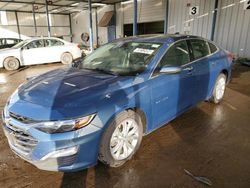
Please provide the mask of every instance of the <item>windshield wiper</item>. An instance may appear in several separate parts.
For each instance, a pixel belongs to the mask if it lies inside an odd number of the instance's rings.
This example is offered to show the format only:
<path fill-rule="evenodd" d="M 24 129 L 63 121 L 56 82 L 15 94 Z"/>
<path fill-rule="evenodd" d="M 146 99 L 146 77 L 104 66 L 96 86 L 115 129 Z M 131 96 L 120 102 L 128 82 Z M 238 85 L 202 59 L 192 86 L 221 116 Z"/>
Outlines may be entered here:
<path fill-rule="evenodd" d="M 118 76 L 119 74 L 113 71 L 103 69 L 97 68 L 93 69 L 99 72 L 101 72 L 107 74 Z"/>
<path fill-rule="evenodd" d="M 84 69 L 92 71 L 95 71 L 107 74 L 112 75 L 118 76 L 119 74 L 115 72 L 108 70 L 97 68 L 92 69 L 90 68 L 82 68 Z"/>

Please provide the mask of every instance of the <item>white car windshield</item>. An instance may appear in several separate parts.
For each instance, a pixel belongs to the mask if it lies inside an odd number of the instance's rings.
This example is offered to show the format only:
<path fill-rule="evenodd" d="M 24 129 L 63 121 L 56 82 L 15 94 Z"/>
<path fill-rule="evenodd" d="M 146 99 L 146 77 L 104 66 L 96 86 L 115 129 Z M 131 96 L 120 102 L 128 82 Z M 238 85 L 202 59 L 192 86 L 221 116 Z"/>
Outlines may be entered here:
<path fill-rule="evenodd" d="M 117 42 L 109 43 L 99 48 L 85 58 L 80 66 L 80 68 L 93 70 L 100 71 L 108 73 L 112 73 L 120 75 L 135 75 L 144 71 L 148 64 L 150 60 L 161 46 L 161 43 L 137 42 L 129 42 L 119 41 Z"/>
<path fill-rule="evenodd" d="M 29 41 L 28 40 L 24 40 L 24 41 L 18 43 L 11 48 L 17 49 L 22 47 L 26 45 Z"/>

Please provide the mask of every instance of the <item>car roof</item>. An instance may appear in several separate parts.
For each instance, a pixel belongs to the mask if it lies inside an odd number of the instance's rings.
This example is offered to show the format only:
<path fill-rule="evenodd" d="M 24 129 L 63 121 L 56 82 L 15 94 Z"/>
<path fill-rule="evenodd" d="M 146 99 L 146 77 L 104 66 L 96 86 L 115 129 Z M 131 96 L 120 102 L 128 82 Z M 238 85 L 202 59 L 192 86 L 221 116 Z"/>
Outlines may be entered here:
<path fill-rule="evenodd" d="M 29 42 L 34 40 L 45 39 L 54 39 L 59 40 L 65 42 L 67 42 L 62 39 L 54 37 L 33 37 L 25 40 L 25 41 Z"/>
<path fill-rule="evenodd" d="M 19 40 L 23 40 L 18 38 L 6 37 L 8 38 L 0 38 L 1 39 L 10 39 Z"/>
<path fill-rule="evenodd" d="M 148 42 L 165 43 L 169 43 L 170 39 L 172 41 L 176 41 L 184 39 L 192 38 L 203 39 L 202 37 L 191 35 L 173 34 L 152 34 L 148 35 L 141 35 L 129 37 L 122 38 L 114 40 L 115 41 L 121 41 L 128 42 L 132 41 L 143 42 Z"/>

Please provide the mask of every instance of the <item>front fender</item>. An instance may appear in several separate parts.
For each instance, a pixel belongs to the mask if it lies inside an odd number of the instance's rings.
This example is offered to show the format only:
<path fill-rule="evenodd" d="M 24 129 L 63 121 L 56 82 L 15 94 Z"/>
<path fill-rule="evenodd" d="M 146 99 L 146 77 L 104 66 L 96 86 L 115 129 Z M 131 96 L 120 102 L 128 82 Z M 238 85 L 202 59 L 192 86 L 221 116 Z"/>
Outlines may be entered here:
<path fill-rule="evenodd" d="M 99 108 L 97 111 L 97 117 L 93 120 L 93 124 L 101 128 L 107 129 L 106 128 L 111 122 L 114 117 L 118 114 L 125 110 L 130 109 L 136 108 L 141 110 L 145 114 L 147 121 L 145 122 L 147 122 L 145 126 L 146 128 L 146 133 L 149 129 L 150 131 L 151 119 L 151 107 L 150 109 L 151 104 L 150 87 L 147 86 L 147 84 L 139 84 L 125 89 L 121 89 L 116 91 L 115 92 L 106 94 L 105 98 L 102 100 Z"/>

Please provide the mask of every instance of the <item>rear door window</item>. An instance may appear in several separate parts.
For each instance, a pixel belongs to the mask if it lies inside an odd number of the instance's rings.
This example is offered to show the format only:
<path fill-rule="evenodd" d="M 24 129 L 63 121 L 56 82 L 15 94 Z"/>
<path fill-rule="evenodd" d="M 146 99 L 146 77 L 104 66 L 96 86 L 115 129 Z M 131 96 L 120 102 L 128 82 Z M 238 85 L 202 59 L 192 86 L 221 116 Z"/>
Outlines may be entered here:
<path fill-rule="evenodd" d="M 210 50 L 207 42 L 203 40 L 199 39 L 194 39 L 190 40 L 192 48 L 193 56 L 194 60 L 196 60 L 204 57 L 210 54 Z"/>
<path fill-rule="evenodd" d="M 48 47 L 56 46 L 60 46 L 64 45 L 64 43 L 58 40 L 54 39 L 47 39 L 43 40 L 45 41 L 45 46 Z"/>
<path fill-rule="evenodd" d="M 209 42 L 208 44 L 209 44 L 210 49 L 211 53 L 213 53 L 217 51 L 217 47 L 213 44 Z"/>
<path fill-rule="evenodd" d="M 31 42 L 25 47 L 28 49 L 39 48 L 44 47 L 43 40 L 36 40 Z"/>
<path fill-rule="evenodd" d="M 15 41 L 12 39 L 6 39 L 6 44 L 15 44 Z"/>
<path fill-rule="evenodd" d="M 4 39 L 0 39 L 0 45 L 4 45 L 5 44 Z"/>

